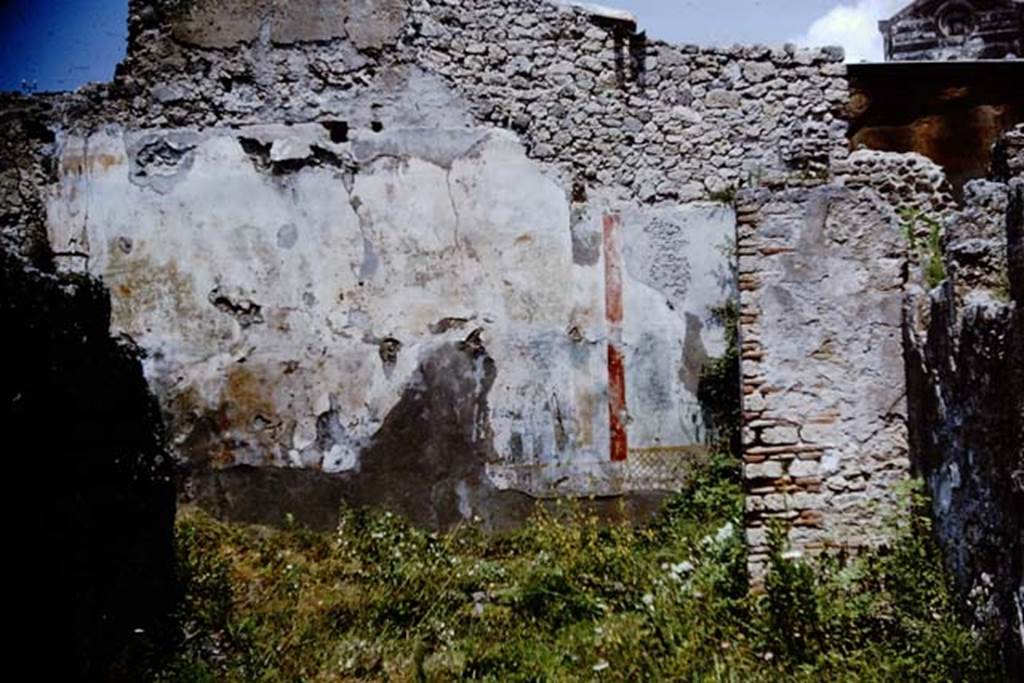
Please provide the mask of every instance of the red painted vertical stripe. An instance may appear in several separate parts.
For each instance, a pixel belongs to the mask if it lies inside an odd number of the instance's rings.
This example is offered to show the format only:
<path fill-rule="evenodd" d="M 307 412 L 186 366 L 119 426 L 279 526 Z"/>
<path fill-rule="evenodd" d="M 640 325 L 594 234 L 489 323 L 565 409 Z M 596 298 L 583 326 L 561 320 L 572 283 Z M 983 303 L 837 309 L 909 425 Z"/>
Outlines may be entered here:
<path fill-rule="evenodd" d="M 624 357 L 622 352 L 623 288 L 621 257 L 619 242 L 620 217 L 616 214 L 605 214 L 603 222 L 603 247 L 605 262 L 606 321 L 608 328 L 608 383 L 610 446 L 610 459 L 616 462 L 626 461 L 628 457 L 626 386 Z"/>
<path fill-rule="evenodd" d="M 609 332 L 617 335 L 615 341 L 621 341 L 621 325 L 623 318 L 623 305 L 621 259 L 618 242 L 620 219 L 618 215 L 609 214 L 604 216 L 603 229 L 603 241 L 605 265 L 606 319 L 610 328 Z"/>
<path fill-rule="evenodd" d="M 612 461 L 619 462 L 627 460 L 628 454 L 628 440 L 625 426 L 626 420 L 626 406 L 624 360 L 619 350 L 613 344 L 608 345 L 609 399 L 610 431 L 610 456 Z"/>

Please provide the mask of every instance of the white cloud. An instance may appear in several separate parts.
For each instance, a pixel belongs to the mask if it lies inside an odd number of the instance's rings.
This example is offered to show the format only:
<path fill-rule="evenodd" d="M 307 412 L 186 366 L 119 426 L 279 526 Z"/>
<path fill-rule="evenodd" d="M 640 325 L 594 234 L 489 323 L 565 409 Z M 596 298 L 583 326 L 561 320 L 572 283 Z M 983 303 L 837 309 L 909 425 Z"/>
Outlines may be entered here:
<path fill-rule="evenodd" d="M 852 3 L 845 2 L 834 8 L 813 22 L 805 33 L 795 38 L 793 42 L 802 46 L 816 46 L 839 45 L 845 48 L 847 62 L 882 61 L 884 57 L 882 38 L 878 28 L 879 21 L 890 17 L 909 4 L 909 0 L 858 0 Z"/>

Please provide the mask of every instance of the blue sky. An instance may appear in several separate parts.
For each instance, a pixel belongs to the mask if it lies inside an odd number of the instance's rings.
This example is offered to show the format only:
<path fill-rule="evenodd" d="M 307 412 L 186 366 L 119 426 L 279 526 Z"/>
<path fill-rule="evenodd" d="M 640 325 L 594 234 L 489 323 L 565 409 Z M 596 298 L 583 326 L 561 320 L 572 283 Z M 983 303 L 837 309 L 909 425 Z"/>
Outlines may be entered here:
<path fill-rule="evenodd" d="M 639 23 L 653 37 L 680 42 L 704 44 L 765 44 L 774 46 L 789 42 L 807 46 L 840 45 L 846 49 L 848 61 L 881 61 L 883 57 L 881 36 L 877 27 L 878 20 L 892 16 L 912 0 L 595 0 L 601 4 L 629 9 L 638 17 Z"/>
<path fill-rule="evenodd" d="M 760 43 L 776 46 L 789 41 L 804 44 L 841 44 L 846 47 L 849 61 L 881 59 L 881 45 L 876 26 L 877 20 L 892 14 L 910 0 L 677 0 L 599 0 L 603 4 L 632 11 L 650 36 L 678 42 L 708 44 Z M 108 81 L 125 51 L 127 0 L 0 0 L 0 90 L 32 89 L 45 91 L 73 89 L 89 81 Z"/>
<path fill-rule="evenodd" d="M 123 58 L 126 42 L 127 0 L 0 0 L 0 90 L 22 90 L 22 82 L 35 83 L 40 91 L 73 89 L 87 82 L 111 80 L 115 65 Z"/>

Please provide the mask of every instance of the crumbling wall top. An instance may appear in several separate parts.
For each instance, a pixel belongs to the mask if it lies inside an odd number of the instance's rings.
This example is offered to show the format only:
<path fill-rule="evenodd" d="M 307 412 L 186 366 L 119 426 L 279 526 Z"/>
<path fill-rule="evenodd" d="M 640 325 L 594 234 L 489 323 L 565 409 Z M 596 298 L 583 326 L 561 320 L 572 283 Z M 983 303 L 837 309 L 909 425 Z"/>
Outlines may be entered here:
<path fill-rule="evenodd" d="M 555 4 L 569 7 L 577 9 L 595 18 L 614 22 L 618 22 L 635 28 L 637 25 L 637 18 L 631 12 L 598 4 L 573 0 L 551 0 Z"/>
<path fill-rule="evenodd" d="M 405 0 L 135 0 L 131 4 L 130 21 L 132 26 L 130 50 L 143 47 L 138 38 L 148 30 L 163 26 L 180 43 L 202 48 L 223 49 L 268 38 L 271 44 L 280 45 L 307 42 L 311 43 L 347 37 L 359 49 L 379 50 L 395 41 L 403 28 L 409 7 Z"/>

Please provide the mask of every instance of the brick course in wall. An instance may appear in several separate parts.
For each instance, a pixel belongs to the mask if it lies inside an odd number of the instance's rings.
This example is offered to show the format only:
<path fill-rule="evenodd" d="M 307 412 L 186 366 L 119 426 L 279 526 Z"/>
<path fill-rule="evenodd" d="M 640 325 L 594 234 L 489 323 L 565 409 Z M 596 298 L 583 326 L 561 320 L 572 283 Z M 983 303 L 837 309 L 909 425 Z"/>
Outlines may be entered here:
<path fill-rule="evenodd" d="M 824 183 L 816 187 L 741 192 L 738 209 L 738 237 L 744 428 L 744 477 L 748 494 L 746 507 L 750 573 L 760 577 L 768 557 L 768 526 L 776 520 L 787 525 L 793 554 L 812 554 L 834 547 L 857 547 L 878 541 L 882 514 L 895 498 L 894 486 L 909 474 L 901 335 L 905 247 L 894 212 L 874 191 Z"/>

